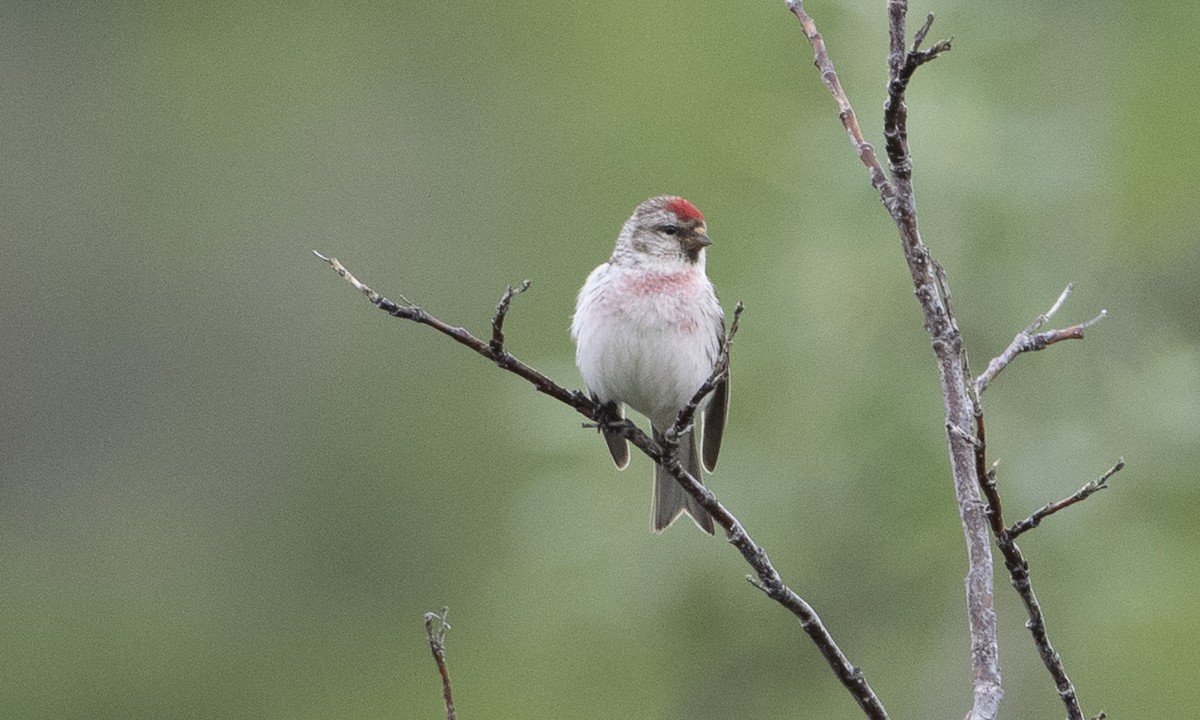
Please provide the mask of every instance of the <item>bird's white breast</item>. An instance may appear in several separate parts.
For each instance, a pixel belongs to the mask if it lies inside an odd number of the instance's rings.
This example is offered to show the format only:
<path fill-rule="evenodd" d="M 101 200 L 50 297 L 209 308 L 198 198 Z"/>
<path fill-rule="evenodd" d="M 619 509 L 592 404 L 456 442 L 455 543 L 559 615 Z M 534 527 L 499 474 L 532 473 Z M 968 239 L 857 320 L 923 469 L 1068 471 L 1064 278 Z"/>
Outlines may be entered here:
<path fill-rule="evenodd" d="M 572 330 L 577 342 L 577 363 L 588 389 L 604 401 L 624 402 L 660 427 L 669 424 L 710 374 L 719 350 L 721 311 L 712 288 L 701 267 L 692 266 L 678 272 L 656 273 L 604 264 L 592 272 L 580 295 Z"/>

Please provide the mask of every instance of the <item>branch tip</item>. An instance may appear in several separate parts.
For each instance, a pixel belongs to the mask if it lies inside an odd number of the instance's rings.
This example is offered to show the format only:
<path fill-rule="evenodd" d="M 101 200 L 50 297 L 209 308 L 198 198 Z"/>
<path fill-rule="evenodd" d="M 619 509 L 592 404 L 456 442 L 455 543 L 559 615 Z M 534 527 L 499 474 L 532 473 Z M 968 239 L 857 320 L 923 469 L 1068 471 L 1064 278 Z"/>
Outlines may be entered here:
<path fill-rule="evenodd" d="M 448 606 L 444 606 L 440 613 L 431 611 L 425 613 L 424 617 L 427 633 L 432 638 L 436 638 L 439 642 L 444 639 L 446 631 L 450 630 L 452 626 L 447 622 L 448 610 Z M 437 625 L 436 632 L 434 629 L 435 621 Z"/>
<path fill-rule="evenodd" d="M 723 347 L 727 355 L 728 348 L 732 343 L 735 336 L 738 330 L 741 316 L 745 309 L 742 302 L 738 301 L 735 306 L 730 326 L 726 333 L 725 340 Z"/>
<path fill-rule="evenodd" d="M 452 693 L 452 688 L 446 659 L 444 642 L 446 631 L 451 628 L 446 620 L 448 613 L 448 606 L 444 606 L 441 613 L 431 612 L 425 613 L 424 618 L 428 643 L 442 681 L 443 689 L 443 698 L 446 712 L 447 720 L 455 720 L 456 716 Z"/>
<path fill-rule="evenodd" d="M 1089 328 L 1106 318 L 1108 313 L 1106 309 L 1101 309 L 1097 316 L 1088 321 L 1083 324 L 1082 328 Z"/>
<path fill-rule="evenodd" d="M 1069 282 L 1058 298 L 1045 315 L 1048 318 L 1052 317 L 1062 306 L 1073 291 L 1074 283 Z"/>
<path fill-rule="evenodd" d="M 1085 500 L 1096 493 L 1109 487 L 1108 482 L 1114 475 L 1125 467 L 1124 458 L 1119 458 L 1116 464 L 1103 473 L 1100 477 L 1087 483 L 1072 495 L 1055 502 L 1049 503 L 1033 513 L 1025 519 L 1018 522 L 1006 530 L 1006 534 L 1010 540 L 1014 540 L 1020 535 L 1034 528 L 1038 527 L 1045 518 Z"/>
<path fill-rule="evenodd" d="M 1058 329 L 1037 333 L 1063 306 L 1073 290 L 1073 283 L 1069 283 L 1049 309 L 1044 313 L 1038 316 L 1023 330 L 1017 334 L 1009 345 L 1002 353 L 991 360 L 983 374 L 975 378 L 975 392 L 980 395 L 995 378 L 1002 371 L 1019 355 L 1026 352 L 1040 351 L 1052 345 L 1065 340 L 1084 338 L 1084 331 L 1105 318 L 1108 312 L 1102 309 L 1097 316 L 1086 322 Z"/>
<path fill-rule="evenodd" d="M 934 14 L 930 12 L 921 28 L 915 34 L 912 47 L 912 52 L 917 52 L 928 33 L 934 20 Z"/>
<path fill-rule="evenodd" d="M 497 362 L 507 362 L 504 351 L 504 344 L 503 323 L 509 309 L 513 297 L 528 290 L 531 285 L 531 279 L 525 279 L 518 287 L 508 285 L 497 306 L 492 323 L 492 337 L 489 342 L 489 346 L 494 355 Z"/>

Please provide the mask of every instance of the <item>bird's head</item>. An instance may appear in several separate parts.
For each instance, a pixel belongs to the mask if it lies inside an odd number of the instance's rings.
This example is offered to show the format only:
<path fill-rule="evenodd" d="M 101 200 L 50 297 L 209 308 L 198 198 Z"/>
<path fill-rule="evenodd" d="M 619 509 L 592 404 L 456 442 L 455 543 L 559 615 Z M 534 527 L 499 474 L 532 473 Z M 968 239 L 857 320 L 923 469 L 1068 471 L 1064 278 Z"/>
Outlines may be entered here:
<path fill-rule="evenodd" d="M 682 269 L 689 265 L 704 264 L 704 248 L 711 245 L 703 215 L 689 200 L 674 196 L 658 196 L 641 203 L 626 222 L 619 237 L 612 261 L 617 263 L 668 269 Z"/>

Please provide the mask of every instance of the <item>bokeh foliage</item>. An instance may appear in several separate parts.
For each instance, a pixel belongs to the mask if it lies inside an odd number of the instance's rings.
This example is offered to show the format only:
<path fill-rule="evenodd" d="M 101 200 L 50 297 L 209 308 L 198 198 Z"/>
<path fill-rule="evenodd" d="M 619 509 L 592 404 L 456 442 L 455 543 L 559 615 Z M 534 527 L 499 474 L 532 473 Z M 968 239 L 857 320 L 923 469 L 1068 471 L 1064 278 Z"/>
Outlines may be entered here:
<path fill-rule="evenodd" d="M 648 534 L 649 461 L 618 475 L 578 417 L 433 333 L 375 312 L 308 253 L 313 247 L 341 258 L 367 282 L 482 333 L 505 284 L 534 279 L 509 318 L 510 350 L 569 385 L 578 385 L 567 328 L 576 290 L 637 202 L 654 193 L 683 193 L 706 212 L 714 241 L 708 268 L 724 299 L 748 305 L 735 353 L 732 421 L 714 487 L 823 618 L 896 717 L 959 717 L 969 701 L 961 536 L 951 495 L 935 371 L 894 232 L 849 148 L 797 24 L 780 3 L 602 1 L 587 3 L 81 3 L 5 3 L 0 10 L 0 232 L 5 240 L 0 387 L 0 712 L 21 718 L 438 718 L 438 682 L 423 639 L 422 612 L 450 604 L 449 652 L 461 717 L 857 718 L 857 711 L 791 620 L 747 585 L 734 551 L 682 524 L 659 538 Z M 1116 717 L 1182 717 L 1197 706 L 1200 417 L 1200 250 L 1195 193 L 1199 5 L 1185 2 L 1021 2 L 913 5 L 914 17 L 937 11 L 934 36 L 954 35 L 954 52 L 920 71 L 908 97 L 924 238 L 947 269 L 972 361 L 979 367 L 1074 280 L 1063 324 L 1111 311 L 1085 340 L 1021 359 L 988 390 L 989 433 L 1010 515 L 1069 493 L 1124 455 L 1130 465 L 1107 491 L 1023 539 L 1053 636 L 1088 710 Z M 879 142 L 885 39 L 882 2 L 811 3 L 865 129 Z M 1053 717 L 1061 710 L 1024 630 L 1021 608 L 1002 575 L 997 580 L 1007 717 Z"/>

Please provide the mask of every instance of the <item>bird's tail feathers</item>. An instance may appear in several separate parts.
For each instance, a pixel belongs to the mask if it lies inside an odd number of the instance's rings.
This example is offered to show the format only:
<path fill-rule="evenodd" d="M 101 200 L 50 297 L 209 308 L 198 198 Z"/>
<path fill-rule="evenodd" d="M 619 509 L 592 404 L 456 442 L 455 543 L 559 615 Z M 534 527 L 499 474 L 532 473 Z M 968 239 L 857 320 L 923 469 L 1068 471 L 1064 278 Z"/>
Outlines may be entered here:
<path fill-rule="evenodd" d="M 699 528 L 710 534 L 714 534 L 713 518 L 679 483 L 667 470 L 656 464 L 651 515 L 651 527 L 653 532 L 660 533 L 668 527 L 682 514 L 688 515 Z M 689 431 L 679 442 L 680 463 L 697 481 L 701 481 L 700 463 L 694 431 Z M 661 433 L 657 428 L 653 428 L 655 440 L 661 439 Z"/>

